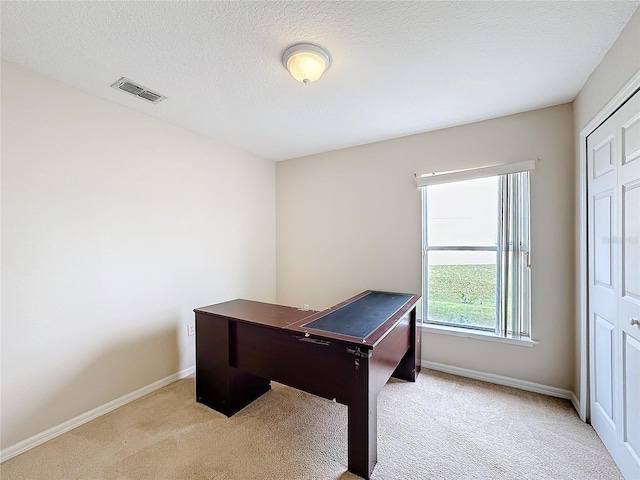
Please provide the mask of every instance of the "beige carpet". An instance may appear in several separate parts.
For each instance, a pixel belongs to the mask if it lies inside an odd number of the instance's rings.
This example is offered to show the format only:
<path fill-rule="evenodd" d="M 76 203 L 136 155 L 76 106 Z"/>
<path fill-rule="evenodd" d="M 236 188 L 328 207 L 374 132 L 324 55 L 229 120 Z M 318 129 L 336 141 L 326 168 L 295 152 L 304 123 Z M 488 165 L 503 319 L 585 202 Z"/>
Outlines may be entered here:
<path fill-rule="evenodd" d="M 188 377 L 5 462 L 0 467 L 1 480 L 26 479 L 211 479 L 222 480 L 279 479 L 356 480 L 360 478 L 347 472 L 347 410 L 344 406 L 277 384 L 265 395 L 230 419 L 194 401 L 194 379 Z M 621 479 L 621 475 L 592 428 L 580 421 L 569 402 L 436 372 L 424 370 L 416 384 L 390 380 L 378 398 L 378 462 L 372 480 L 421 479 Z"/>

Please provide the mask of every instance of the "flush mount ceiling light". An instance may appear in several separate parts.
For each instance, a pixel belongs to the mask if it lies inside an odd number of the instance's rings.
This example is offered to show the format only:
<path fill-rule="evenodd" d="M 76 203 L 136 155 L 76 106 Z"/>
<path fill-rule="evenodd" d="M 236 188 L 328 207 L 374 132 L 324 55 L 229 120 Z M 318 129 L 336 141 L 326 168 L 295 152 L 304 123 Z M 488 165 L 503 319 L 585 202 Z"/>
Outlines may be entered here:
<path fill-rule="evenodd" d="M 328 52 L 322 48 L 316 45 L 307 43 L 302 43 L 291 46 L 284 52 L 283 59 L 283 64 L 295 79 L 307 85 L 319 79 L 325 70 L 329 67 L 331 60 Z"/>

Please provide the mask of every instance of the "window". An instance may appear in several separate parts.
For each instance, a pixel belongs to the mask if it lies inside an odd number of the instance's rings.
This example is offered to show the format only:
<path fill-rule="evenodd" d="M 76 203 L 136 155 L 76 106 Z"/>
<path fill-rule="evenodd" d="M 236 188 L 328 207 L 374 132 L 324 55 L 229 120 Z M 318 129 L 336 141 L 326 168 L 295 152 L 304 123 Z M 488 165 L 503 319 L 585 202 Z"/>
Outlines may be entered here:
<path fill-rule="evenodd" d="M 423 187 L 423 289 L 424 309 L 423 320 L 428 324 L 467 329 L 489 333 L 508 338 L 530 338 L 529 203 L 529 172 L 525 171 L 442 183 L 442 179 Z"/>

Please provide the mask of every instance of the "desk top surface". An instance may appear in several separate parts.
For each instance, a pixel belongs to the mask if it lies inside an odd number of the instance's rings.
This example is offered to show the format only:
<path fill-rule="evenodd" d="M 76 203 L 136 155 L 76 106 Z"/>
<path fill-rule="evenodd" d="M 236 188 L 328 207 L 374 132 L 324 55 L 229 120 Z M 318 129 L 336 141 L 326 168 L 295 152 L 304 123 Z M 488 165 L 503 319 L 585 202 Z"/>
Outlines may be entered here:
<path fill-rule="evenodd" d="M 363 296 L 302 325 L 302 327 L 340 334 L 362 339 L 366 338 L 379 327 L 406 303 L 411 300 L 412 295 L 381 292 L 370 292 Z"/>
<path fill-rule="evenodd" d="M 418 295 L 384 292 L 367 291 L 321 312 L 240 299 L 199 308 L 194 311 L 244 322 L 291 330 L 310 336 L 335 339 L 364 346 L 372 347 L 380 339 L 414 306 L 420 297 Z"/>
<path fill-rule="evenodd" d="M 230 301 L 216 304 L 196 309 L 195 311 L 214 315 L 236 320 L 283 328 L 312 316 L 319 312 L 311 310 L 306 310 L 285 306 L 241 299 L 237 299 Z"/>

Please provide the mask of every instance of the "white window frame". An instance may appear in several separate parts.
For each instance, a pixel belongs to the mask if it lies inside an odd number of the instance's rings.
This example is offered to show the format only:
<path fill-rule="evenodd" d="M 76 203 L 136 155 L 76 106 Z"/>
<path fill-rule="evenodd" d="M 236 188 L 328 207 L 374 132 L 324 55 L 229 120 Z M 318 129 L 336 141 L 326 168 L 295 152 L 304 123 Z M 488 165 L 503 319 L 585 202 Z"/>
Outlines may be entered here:
<path fill-rule="evenodd" d="M 444 333 L 488 340 L 532 346 L 537 343 L 531 339 L 530 291 L 530 258 L 529 175 L 510 175 L 515 173 L 528 172 L 535 169 L 535 160 L 524 162 L 448 172 L 425 174 L 416 177 L 417 186 L 422 188 L 423 249 L 422 253 L 423 263 L 423 299 L 422 308 L 423 328 L 434 333 Z M 430 321 L 427 316 L 428 308 L 428 251 L 495 251 L 497 256 L 497 266 L 496 323 L 494 331 L 474 326 L 455 325 Z M 498 232 L 498 244 L 490 246 L 429 246 L 427 242 L 427 188 L 431 185 L 455 182 L 493 176 L 500 177 Z M 517 294 L 507 291 L 507 283 L 502 280 L 509 270 L 509 252 L 511 252 L 513 266 L 511 282 L 512 288 Z M 510 225 L 518 225 L 513 230 Z"/>

